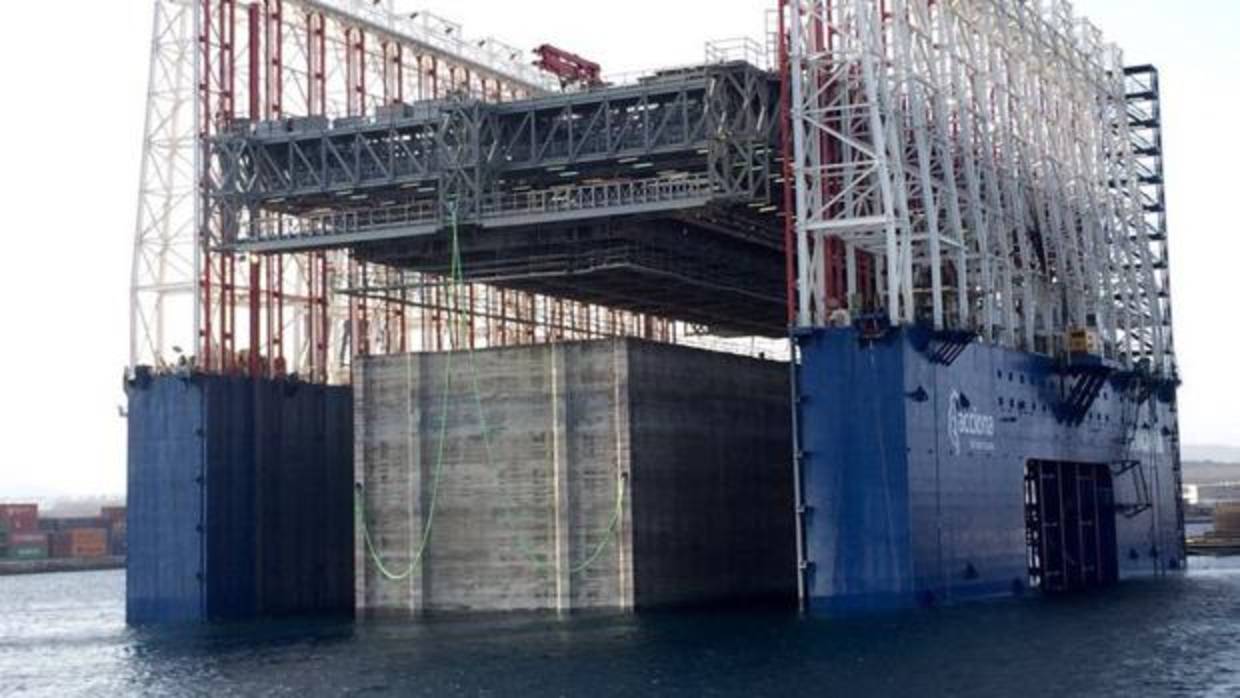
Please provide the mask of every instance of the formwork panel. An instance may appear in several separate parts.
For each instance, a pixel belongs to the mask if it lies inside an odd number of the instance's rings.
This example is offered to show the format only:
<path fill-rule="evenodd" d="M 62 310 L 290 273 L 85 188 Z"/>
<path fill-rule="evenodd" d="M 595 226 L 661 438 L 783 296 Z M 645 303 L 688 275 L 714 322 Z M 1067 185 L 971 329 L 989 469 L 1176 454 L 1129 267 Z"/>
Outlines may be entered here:
<path fill-rule="evenodd" d="M 255 480 L 255 496 L 258 501 L 256 563 L 258 610 L 263 615 L 289 615 L 307 613 L 347 615 L 352 612 L 353 533 L 351 396 L 347 388 L 280 382 L 262 384 L 256 398 L 257 476 Z"/>
<path fill-rule="evenodd" d="M 909 508 L 910 454 L 905 411 L 904 346 L 896 337 L 860 344 L 853 333 L 818 333 L 800 338 L 801 364 L 798 371 L 798 403 L 805 503 L 805 530 L 809 567 L 805 575 L 810 604 L 825 610 L 881 608 L 898 605 L 913 591 L 912 534 Z"/>
<path fill-rule="evenodd" d="M 253 563 L 257 544 L 257 520 L 256 479 L 259 455 L 255 449 L 256 387 L 248 381 L 225 378 L 204 380 L 204 413 L 206 429 L 203 442 L 207 468 L 203 485 L 205 497 L 204 573 L 206 617 L 210 619 L 241 619 L 256 616 L 258 608 L 256 567 Z"/>

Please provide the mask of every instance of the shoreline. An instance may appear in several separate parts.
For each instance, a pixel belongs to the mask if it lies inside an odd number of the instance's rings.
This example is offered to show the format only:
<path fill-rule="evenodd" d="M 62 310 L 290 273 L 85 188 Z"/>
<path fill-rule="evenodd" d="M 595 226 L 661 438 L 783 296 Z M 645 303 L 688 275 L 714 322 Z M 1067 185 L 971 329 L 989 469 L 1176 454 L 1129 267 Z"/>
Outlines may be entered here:
<path fill-rule="evenodd" d="M 1234 537 L 1207 537 L 1203 538 L 1191 538 L 1186 541 L 1186 546 L 1189 554 L 1203 556 L 1221 557 L 1240 556 L 1240 538 Z"/>
<path fill-rule="evenodd" d="M 124 569 L 126 565 L 126 558 L 122 556 L 110 556 L 97 558 L 55 558 L 32 560 L 6 560 L 0 561 L 0 577 L 54 573 L 94 571 Z"/>

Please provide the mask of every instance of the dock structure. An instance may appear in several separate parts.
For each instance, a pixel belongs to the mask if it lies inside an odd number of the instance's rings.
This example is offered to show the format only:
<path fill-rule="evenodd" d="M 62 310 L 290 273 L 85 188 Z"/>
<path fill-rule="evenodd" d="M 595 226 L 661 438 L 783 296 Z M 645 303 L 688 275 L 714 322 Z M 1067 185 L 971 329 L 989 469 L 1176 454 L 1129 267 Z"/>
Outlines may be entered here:
<path fill-rule="evenodd" d="M 1184 547 L 1159 79 L 1156 68 L 1132 65 L 1064 1 L 777 0 L 767 39 L 709 43 L 701 61 L 616 80 L 582 54 L 544 44 L 531 53 L 389 0 L 156 0 L 150 95 L 133 272 L 131 366 L 131 488 L 148 502 L 132 522 L 131 615 L 135 622 L 352 608 L 365 612 L 622 609 L 780 597 L 826 613 L 1022 592 L 1066 592 L 1183 567 Z M 338 551 L 287 553 L 277 544 L 301 525 Z M 297 604 L 277 605 L 267 584 L 283 570 Z M 282 491 L 332 515 L 306 520 Z M 218 575 L 235 566 L 250 586 L 233 589 Z M 265 422 L 276 404 L 306 419 Z M 232 389 L 243 408 L 208 399 Z M 161 487 L 186 506 L 161 509 Z M 212 527 L 235 511 L 247 525 Z M 351 448 L 294 449 L 305 440 Z M 170 565 L 182 586 L 160 586 Z M 333 580 L 309 592 L 297 579 Z"/>
<path fill-rule="evenodd" d="M 1189 553 L 1200 555 L 1234 555 L 1240 553 L 1240 503 L 1230 502 L 1220 502 L 1215 505 L 1212 530 L 1201 536 L 1188 540 Z"/>
<path fill-rule="evenodd" d="M 657 73 L 634 83 L 498 104 L 459 91 L 436 100 L 386 106 L 365 117 L 293 119 L 258 123 L 236 122 L 208 145 L 212 165 L 220 173 L 210 203 L 221 219 L 221 246 L 244 253 L 298 252 L 346 248 L 358 262 L 401 273 L 355 287 L 360 297 L 382 300 L 418 283 L 410 275 L 449 275 L 453 244 L 459 246 L 461 274 L 467 282 L 700 324 L 744 335 L 784 335 L 782 231 L 772 203 L 778 144 L 778 82 L 774 74 L 741 61 Z"/>

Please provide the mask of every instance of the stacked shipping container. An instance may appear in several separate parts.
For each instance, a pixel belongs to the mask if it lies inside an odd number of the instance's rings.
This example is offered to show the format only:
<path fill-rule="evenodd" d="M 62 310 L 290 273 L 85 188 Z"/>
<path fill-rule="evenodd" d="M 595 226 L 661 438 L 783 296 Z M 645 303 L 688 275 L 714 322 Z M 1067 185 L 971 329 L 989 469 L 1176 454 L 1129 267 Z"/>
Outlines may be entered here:
<path fill-rule="evenodd" d="M 40 518 L 38 504 L 0 504 L 0 559 L 42 559 L 50 557 L 91 558 L 110 556 L 124 556 L 127 550 L 126 539 L 126 507 L 102 507 L 99 516 L 85 517 Z"/>
<path fill-rule="evenodd" d="M 0 504 L 0 522 L 4 523 L 9 533 L 30 533 L 39 531 L 39 509 L 37 504 Z"/>
<path fill-rule="evenodd" d="M 109 554 L 116 556 L 124 556 L 127 552 L 127 507 L 102 507 L 101 512 L 101 517 L 108 522 L 109 536 Z"/>
<path fill-rule="evenodd" d="M 76 528 L 54 533 L 51 538 L 52 544 L 51 548 L 52 556 L 58 558 L 89 558 L 104 557 L 109 554 L 109 533 L 107 529 L 101 528 Z"/>
<path fill-rule="evenodd" d="M 49 536 L 45 533 L 9 532 L 9 544 L 7 557 L 11 559 L 27 560 L 32 559 L 43 559 L 49 557 Z"/>
<path fill-rule="evenodd" d="M 63 532 L 78 529 L 89 529 L 110 528 L 107 520 L 100 516 L 89 516 L 87 517 L 65 517 L 43 518 L 38 521 L 38 530 L 49 533 Z"/>
<path fill-rule="evenodd" d="M 39 559 L 48 557 L 47 536 L 39 533 L 38 504 L 2 504 L 0 508 L 0 557 L 19 559 Z"/>

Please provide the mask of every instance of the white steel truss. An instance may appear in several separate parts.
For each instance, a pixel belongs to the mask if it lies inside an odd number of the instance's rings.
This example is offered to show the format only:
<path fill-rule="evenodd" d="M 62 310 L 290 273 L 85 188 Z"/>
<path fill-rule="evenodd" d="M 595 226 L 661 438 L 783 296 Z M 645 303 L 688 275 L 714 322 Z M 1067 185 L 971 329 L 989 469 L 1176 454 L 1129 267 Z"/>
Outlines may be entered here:
<path fill-rule="evenodd" d="M 939 330 L 961 330 L 1007 346 L 1044 353 L 1062 352 L 1069 329 L 1094 330 L 1102 338 L 1105 354 L 1131 367 L 1146 361 L 1155 372 L 1173 373 L 1165 226 L 1161 205 L 1161 153 L 1152 160 L 1150 125 L 1157 122 L 1157 92 L 1125 71 L 1122 54 L 1061 0 L 788 0 L 798 272 L 798 325 L 825 326 L 835 308 L 886 315 L 894 324 L 923 324 Z"/>
<path fill-rule="evenodd" d="M 193 3 L 188 0 L 160 0 L 155 3 L 145 130 L 131 280 L 130 365 L 169 366 L 177 360 L 176 354 L 189 355 L 194 351 L 198 262 L 195 230 L 197 173 L 196 118 Z"/>

